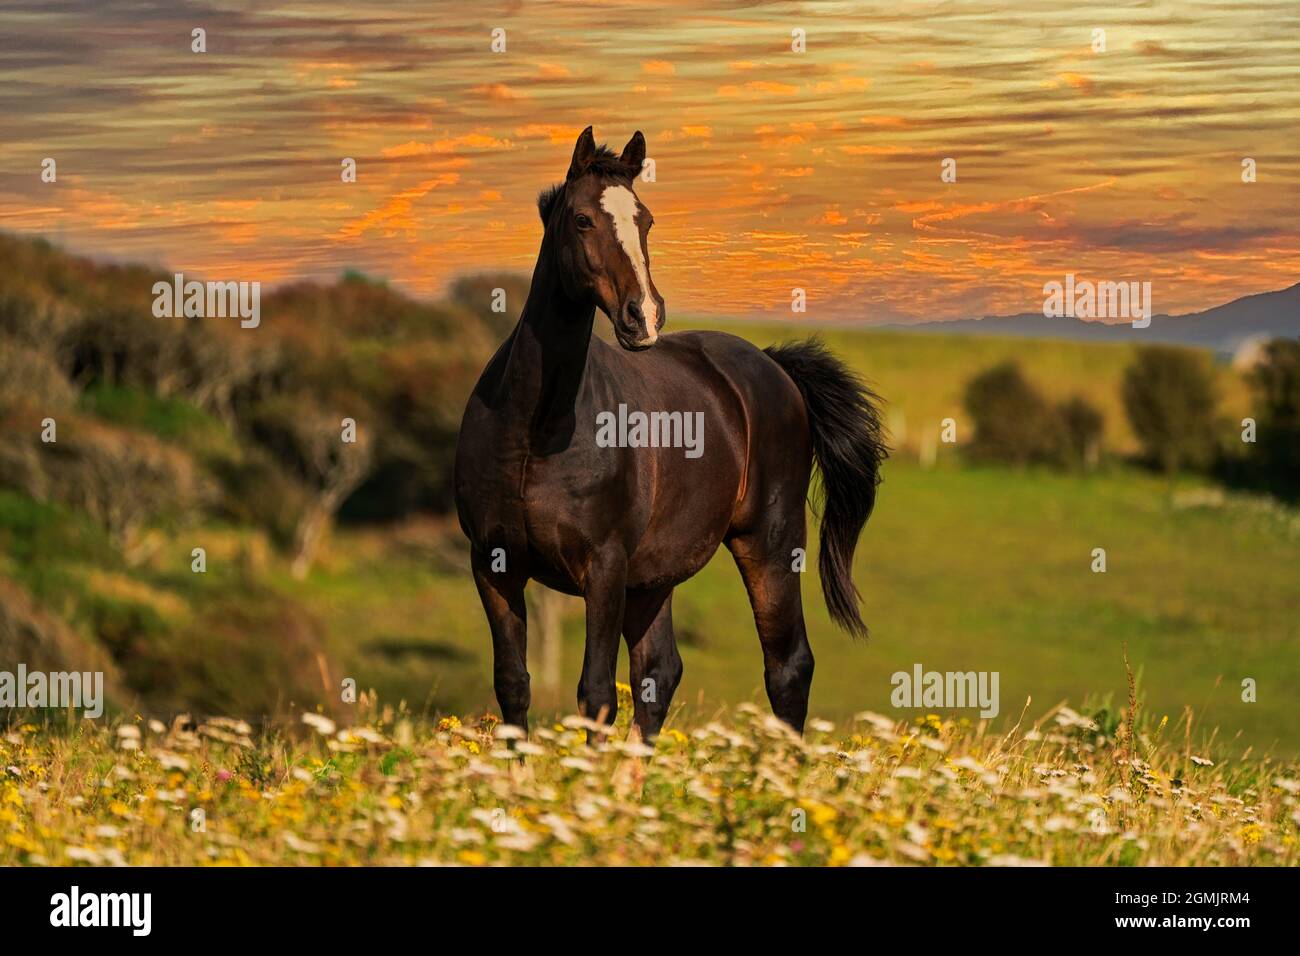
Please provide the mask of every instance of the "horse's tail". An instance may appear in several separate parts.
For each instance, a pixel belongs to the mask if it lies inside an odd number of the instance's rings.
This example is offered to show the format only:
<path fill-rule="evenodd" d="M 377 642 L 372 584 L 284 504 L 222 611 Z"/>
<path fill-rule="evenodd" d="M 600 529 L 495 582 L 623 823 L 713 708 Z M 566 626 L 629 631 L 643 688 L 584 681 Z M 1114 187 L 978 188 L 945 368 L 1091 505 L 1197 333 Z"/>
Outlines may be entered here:
<path fill-rule="evenodd" d="M 860 595 L 852 579 L 852 562 L 858 538 L 872 512 L 882 464 L 889 454 L 878 407 L 880 399 L 819 340 L 815 339 L 769 347 L 765 351 L 790 376 L 803 396 L 810 427 L 812 448 L 821 476 L 822 516 L 820 534 L 819 570 L 825 601 L 832 620 L 854 636 L 866 636 L 867 630 L 859 611 Z"/>

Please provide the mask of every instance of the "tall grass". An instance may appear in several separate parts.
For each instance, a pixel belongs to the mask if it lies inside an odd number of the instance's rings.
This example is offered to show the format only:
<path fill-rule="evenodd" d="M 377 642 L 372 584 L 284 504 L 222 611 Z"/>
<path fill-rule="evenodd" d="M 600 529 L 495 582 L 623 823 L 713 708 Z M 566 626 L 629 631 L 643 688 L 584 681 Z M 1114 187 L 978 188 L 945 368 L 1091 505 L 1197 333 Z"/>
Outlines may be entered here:
<path fill-rule="evenodd" d="M 1139 724 L 1130 742 L 1118 743 L 1112 729 L 1062 706 L 1006 732 L 928 714 L 914 723 L 867 712 L 840 726 L 814 719 L 804 740 L 756 707 L 742 705 L 709 721 L 678 715 L 652 747 L 625 737 L 630 690 L 621 686 L 623 722 L 609 739 L 578 717 L 538 726 L 525 741 L 490 717 L 430 723 L 384 709 L 342 730 L 318 714 L 304 715 L 305 724 L 259 735 L 243 722 L 79 724 L 66 731 L 14 726 L 0 742 L 0 864 L 385 864 L 1042 865 L 1296 865 L 1300 766 L 1198 751 L 1172 726 Z"/>

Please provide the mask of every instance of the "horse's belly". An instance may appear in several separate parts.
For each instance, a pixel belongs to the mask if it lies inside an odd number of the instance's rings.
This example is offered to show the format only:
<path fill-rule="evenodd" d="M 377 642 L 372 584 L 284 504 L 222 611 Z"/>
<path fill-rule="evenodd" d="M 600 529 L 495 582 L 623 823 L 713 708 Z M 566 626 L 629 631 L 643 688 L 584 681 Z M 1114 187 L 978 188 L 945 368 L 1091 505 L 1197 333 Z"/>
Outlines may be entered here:
<path fill-rule="evenodd" d="M 693 576 L 709 562 L 726 535 L 731 525 L 740 489 L 741 471 L 739 462 L 715 459 L 707 464 L 701 461 L 685 461 L 661 470 L 657 480 L 649 519 L 629 559 L 629 585 L 633 587 L 653 587 L 677 584 Z"/>
<path fill-rule="evenodd" d="M 684 541 L 679 540 L 672 548 L 664 549 L 662 539 L 648 539 L 634 554 L 630 560 L 628 570 L 628 588 L 647 589 L 674 586 L 694 576 L 708 563 L 723 541 L 725 528 L 723 532 L 698 534 Z"/>
<path fill-rule="evenodd" d="M 531 575 L 552 588 L 571 592 L 584 590 L 587 570 L 599 551 L 609 547 L 623 548 L 627 558 L 627 585 L 634 588 L 669 586 L 690 578 L 709 562 L 731 525 L 739 493 L 741 464 L 724 451 L 708 461 L 687 459 L 676 449 L 625 449 L 618 468 L 604 469 L 586 461 L 581 469 L 554 460 L 534 465 L 525 497 Z"/>

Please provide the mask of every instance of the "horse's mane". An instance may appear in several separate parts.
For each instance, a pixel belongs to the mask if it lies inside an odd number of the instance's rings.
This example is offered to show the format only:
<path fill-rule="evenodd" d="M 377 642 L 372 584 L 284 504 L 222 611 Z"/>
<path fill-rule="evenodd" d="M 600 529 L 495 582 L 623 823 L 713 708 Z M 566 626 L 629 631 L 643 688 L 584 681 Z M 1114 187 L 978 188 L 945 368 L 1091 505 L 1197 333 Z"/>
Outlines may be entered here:
<path fill-rule="evenodd" d="M 623 162 L 619 155 L 602 143 L 596 149 L 595 155 L 583 170 L 583 174 L 593 174 L 608 179 L 631 182 L 640 171 Z M 538 209 L 543 224 L 548 223 L 550 215 L 566 184 L 561 182 L 542 191 L 538 198 Z"/>

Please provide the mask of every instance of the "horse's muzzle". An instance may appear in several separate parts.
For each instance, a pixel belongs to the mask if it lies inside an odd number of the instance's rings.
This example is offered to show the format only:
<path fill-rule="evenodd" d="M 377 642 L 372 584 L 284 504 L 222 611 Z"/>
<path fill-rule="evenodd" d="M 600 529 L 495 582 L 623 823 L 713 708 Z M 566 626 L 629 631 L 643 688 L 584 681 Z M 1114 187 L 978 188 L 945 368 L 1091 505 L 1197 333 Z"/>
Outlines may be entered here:
<path fill-rule="evenodd" d="M 643 351 L 654 345 L 658 340 L 658 333 L 664 322 L 664 312 L 662 300 L 655 298 L 656 313 L 653 319 L 648 319 L 639 301 L 635 299 L 627 300 L 620 311 L 619 319 L 615 324 L 615 336 L 621 346 L 630 351 Z"/>

